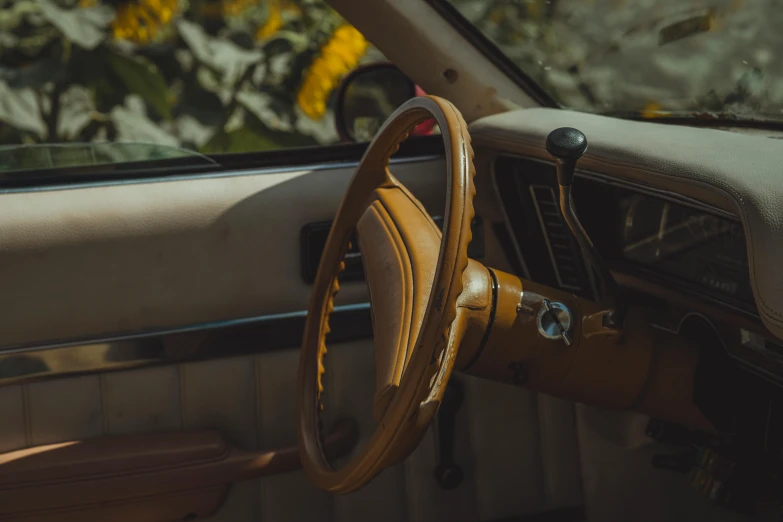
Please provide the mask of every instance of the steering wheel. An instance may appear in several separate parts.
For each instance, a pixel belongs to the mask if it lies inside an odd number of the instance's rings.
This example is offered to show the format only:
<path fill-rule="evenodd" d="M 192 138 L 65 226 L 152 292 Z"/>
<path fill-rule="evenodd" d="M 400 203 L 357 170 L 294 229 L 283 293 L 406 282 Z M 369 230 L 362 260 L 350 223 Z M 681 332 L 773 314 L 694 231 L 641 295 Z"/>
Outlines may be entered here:
<path fill-rule="evenodd" d="M 457 315 L 457 300 L 463 289 L 463 274 L 468 264 L 467 248 L 471 238 L 475 172 L 468 128 L 459 111 L 449 101 L 433 96 L 412 98 L 397 109 L 382 126 L 365 153 L 336 214 L 320 263 L 311 295 L 300 357 L 298 380 L 298 431 L 299 453 L 304 468 L 315 486 L 333 493 L 348 493 L 365 485 L 382 470 L 400 461 L 418 445 L 440 405 L 467 322 Z M 372 413 L 378 425 L 366 445 L 343 467 L 335 471 L 324 456 L 319 429 L 319 412 L 323 408 L 321 397 L 329 319 L 350 238 L 357 230 L 371 299 L 375 345 L 376 387 Z M 422 205 L 388 170 L 389 160 L 416 126 L 432 117 L 438 123 L 444 141 L 447 176 L 447 193 L 442 235 Z"/>

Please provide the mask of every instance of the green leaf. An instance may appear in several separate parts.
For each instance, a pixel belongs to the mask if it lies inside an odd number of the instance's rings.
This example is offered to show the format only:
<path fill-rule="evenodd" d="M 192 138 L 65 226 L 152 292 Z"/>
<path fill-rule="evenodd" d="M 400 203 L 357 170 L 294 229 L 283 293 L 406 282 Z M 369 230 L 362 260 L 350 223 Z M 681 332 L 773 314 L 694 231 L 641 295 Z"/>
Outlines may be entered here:
<path fill-rule="evenodd" d="M 285 132 L 289 132 L 293 130 L 293 126 L 289 120 L 281 111 L 276 111 L 273 102 L 273 98 L 267 93 L 247 90 L 237 93 L 236 98 L 237 102 L 243 106 L 267 128 Z"/>
<path fill-rule="evenodd" d="M 217 154 L 230 153 L 253 152 L 267 150 L 273 150 L 281 148 L 280 145 L 265 137 L 258 134 L 246 127 L 244 127 L 231 131 L 220 131 L 215 135 L 201 148 L 200 152 L 207 154 Z"/>
<path fill-rule="evenodd" d="M 47 132 L 39 102 L 34 90 L 30 88 L 18 89 L 11 88 L 4 82 L 0 82 L 0 121 L 7 123 L 16 129 L 33 133 L 40 138 L 44 138 Z"/>
<path fill-rule="evenodd" d="M 115 17 L 115 12 L 113 8 L 107 5 L 99 5 L 89 8 L 63 9 L 50 0 L 36 0 L 45 19 L 58 29 L 69 41 L 85 49 L 94 49 L 105 39 L 109 25 Z"/>
<path fill-rule="evenodd" d="M 201 26 L 185 20 L 181 20 L 176 24 L 180 36 L 190 49 L 197 61 L 217 72 L 222 76 L 221 83 L 232 85 L 240 78 L 247 68 L 260 62 L 265 55 L 257 50 L 247 50 L 242 48 L 230 41 L 213 37 L 207 34 Z"/>
<path fill-rule="evenodd" d="M 288 132 L 270 128 L 251 112 L 241 108 L 232 115 L 228 123 L 211 138 L 199 151 L 205 154 L 211 154 L 253 152 L 315 146 L 319 143 L 311 136 L 301 134 L 293 128 Z"/>
<path fill-rule="evenodd" d="M 171 110 L 169 98 L 170 94 L 165 78 L 154 64 L 142 57 L 126 55 L 103 47 L 98 54 L 101 58 L 124 84 L 128 93 L 137 94 L 163 118 L 170 119 L 171 115 Z"/>
<path fill-rule="evenodd" d="M 276 54 L 281 51 L 293 50 L 296 52 L 303 52 L 308 48 L 310 41 L 306 35 L 290 30 L 282 30 L 277 32 L 268 40 L 263 45 L 263 50 L 272 54 Z"/>
<path fill-rule="evenodd" d="M 66 76 L 66 63 L 58 51 L 50 56 L 37 59 L 25 67 L 6 67 L 0 66 L 0 75 L 12 88 L 25 88 L 30 87 L 35 89 L 40 88 L 49 83 L 62 82 Z"/>
<path fill-rule="evenodd" d="M 22 0 L 11 3 L 6 3 L 0 11 L 0 32 L 5 33 L 4 35 L 7 39 L 8 32 L 15 29 L 28 18 L 41 14 L 41 7 L 33 0 Z"/>
<path fill-rule="evenodd" d="M 60 111 L 57 123 L 57 141 L 71 141 L 77 138 L 79 134 L 92 120 L 92 115 L 96 110 L 92 93 L 89 89 L 81 85 L 73 84 L 67 90 L 60 95 Z"/>
<path fill-rule="evenodd" d="M 275 148 L 279 149 L 316 146 L 319 144 L 312 136 L 302 133 L 298 129 L 293 128 L 288 132 L 281 130 L 270 128 L 262 121 L 255 116 L 252 112 L 245 112 L 244 122 L 244 126 L 260 136 L 275 144 Z"/>
<path fill-rule="evenodd" d="M 179 143 L 177 139 L 171 135 L 154 122 L 148 119 L 145 114 L 142 101 L 133 95 L 128 95 L 125 101 L 125 105 L 114 107 L 110 114 L 110 119 L 117 132 L 117 141 L 143 143 L 164 145 L 172 147 L 178 147 Z"/>

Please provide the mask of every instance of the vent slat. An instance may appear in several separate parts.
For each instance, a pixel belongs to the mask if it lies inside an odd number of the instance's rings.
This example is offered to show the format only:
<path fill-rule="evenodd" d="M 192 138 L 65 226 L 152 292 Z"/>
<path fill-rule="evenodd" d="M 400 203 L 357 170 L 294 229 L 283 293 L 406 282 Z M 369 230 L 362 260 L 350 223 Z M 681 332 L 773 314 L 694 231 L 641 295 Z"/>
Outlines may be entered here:
<path fill-rule="evenodd" d="M 582 284 L 580 279 L 579 260 L 570 239 L 567 228 L 559 211 L 559 206 L 552 188 L 544 186 L 531 186 L 530 191 L 534 201 L 541 225 L 547 244 L 551 260 L 560 286 L 574 290 L 582 290 Z"/>

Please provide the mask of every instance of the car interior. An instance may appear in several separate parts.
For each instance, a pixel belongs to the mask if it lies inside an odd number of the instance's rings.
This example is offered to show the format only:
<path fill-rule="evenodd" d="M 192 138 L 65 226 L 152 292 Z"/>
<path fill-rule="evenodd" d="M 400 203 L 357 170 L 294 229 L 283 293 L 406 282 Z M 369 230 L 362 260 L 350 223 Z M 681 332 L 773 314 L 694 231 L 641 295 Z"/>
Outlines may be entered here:
<path fill-rule="evenodd" d="M 783 73 L 774 58 L 781 17 L 774 1 L 724 2 L 433 0 L 86 1 L 8 1 L 0 6 L 0 206 L 0 522 L 310 521 L 371 522 L 783 521 Z M 707 84 L 710 100 L 692 94 Z"/>

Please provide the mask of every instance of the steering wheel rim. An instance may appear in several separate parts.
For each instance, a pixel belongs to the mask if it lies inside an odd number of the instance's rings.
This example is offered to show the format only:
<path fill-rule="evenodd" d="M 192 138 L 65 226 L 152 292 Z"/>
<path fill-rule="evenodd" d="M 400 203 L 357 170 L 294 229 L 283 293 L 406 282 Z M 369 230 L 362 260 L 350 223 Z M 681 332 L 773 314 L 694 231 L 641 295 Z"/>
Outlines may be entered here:
<path fill-rule="evenodd" d="M 317 487 L 335 493 L 346 493 L 359 489 L 381 471 L 399 461 L 415 448 L 435 415 L 450 375 L 466 323 L 457 316 L 457 299 L 463 290 L 462 275 L 468 264 L 467 247 L 471 239 L 470 224 L 474 216 L 473 199 L 475 194 L 473 156 L 467 125 L 459 112 L 449 101 L 433 96 L 412 98 L 396 110 L 384 124 L 368 147 L 339 207 L 322 255 L 311 295 L 300 358 L 298 381 L 298 434 L 300 459 L 309 477 Z M 339 470 L 332 469 L 321 447 L 318 419 L 326 350 L 325 338 L 329 331 L 328 316 L 334 308 L 333 299 L 339 288 L 337 277 L 344 266 L 343 260 L 351 234 L 360 225 L 374 232 L 367 237 L 396 237 L 398 245 L 392 245 L 392 239 L 374 241 L 380 250 L 394 248 L 411 267 L 396 278 L 388 276 L 387 266 L 374 271 L 378 277 L 367 276 L 371 292 L 375 286 L 383 291 L 382 299 L 403 299 L 403 310 L 390 320 L 392 329 L 402 333 L 396 341 L 385 343 L 392 352 L 379 354 L 376 332 L 376 370 L 388 383 L 376 396 L 375 414 L 378 425 L 367 443 Z M 424 208 L 388 170 L 389 158 L 417 125 L 432 117 L 439 125 L 444 142 L 447 174 L 447 193 L 442 237 Z M 361 243 L 365 265 L 373 249 Z M 435 262 L 433 243 L 439 243 Z M 385 234 L 375 232 L 386 226 Z M 375 260 L 384 256 L 375 252 Z"/>

